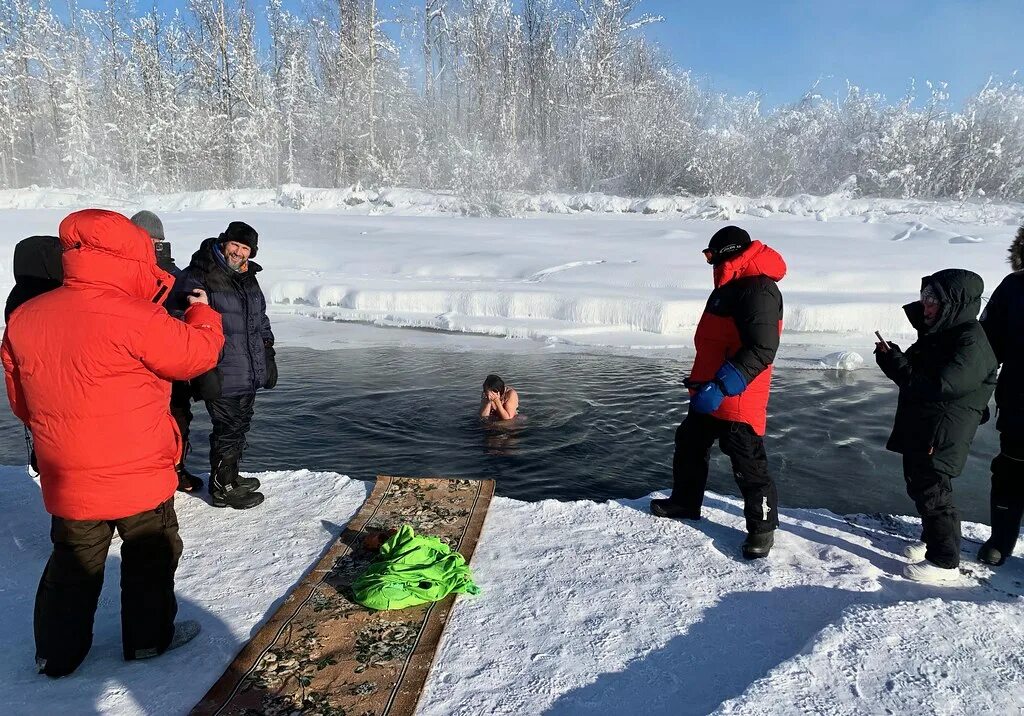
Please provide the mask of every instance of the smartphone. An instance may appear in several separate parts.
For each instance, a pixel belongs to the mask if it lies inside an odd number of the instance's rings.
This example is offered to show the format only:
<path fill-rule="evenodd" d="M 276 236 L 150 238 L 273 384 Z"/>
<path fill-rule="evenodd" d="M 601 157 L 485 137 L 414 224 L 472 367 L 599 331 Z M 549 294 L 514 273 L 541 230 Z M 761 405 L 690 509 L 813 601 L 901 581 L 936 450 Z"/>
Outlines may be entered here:
<path fill-rule="evenodd" d="M 876 330 L 874 333 L 880 342 L 884 345 L 886 350 L 890 349 L 889 343 L 881 336 L 880 332 Z"/>

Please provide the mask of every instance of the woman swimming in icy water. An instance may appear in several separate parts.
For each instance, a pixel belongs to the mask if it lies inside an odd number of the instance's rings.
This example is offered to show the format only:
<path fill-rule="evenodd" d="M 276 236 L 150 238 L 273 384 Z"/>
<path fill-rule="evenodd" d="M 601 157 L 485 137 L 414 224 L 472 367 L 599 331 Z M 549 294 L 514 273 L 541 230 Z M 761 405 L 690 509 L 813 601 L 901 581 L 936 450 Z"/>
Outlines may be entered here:
<path fill-rule="evenodd" d="M 516 417 L 519 405 L 518 393 L 511 386 L 506 386 L 501 378 L 494 374 L 489 374 L 484 382 L 481 395 L 480 418 L 495 420 L 510 420 Z"/>

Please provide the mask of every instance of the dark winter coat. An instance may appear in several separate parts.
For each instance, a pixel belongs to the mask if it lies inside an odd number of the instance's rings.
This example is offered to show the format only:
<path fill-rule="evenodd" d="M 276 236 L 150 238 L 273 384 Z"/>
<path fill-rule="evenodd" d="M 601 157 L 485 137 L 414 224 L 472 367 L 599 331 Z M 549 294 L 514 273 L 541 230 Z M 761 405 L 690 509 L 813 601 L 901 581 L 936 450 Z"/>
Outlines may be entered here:
<path fill-rule="evenodd" d="M 1002 432 L 1024 435 L 1024 227 L 1021 227 L 1011 248 L 1010 262 L 1014 272 L 1006 277 L 995 290 L 980 320 L 998 360 L 1002 367 L 995 392 L 996 403 L 998 410 L 997 428 Z"/>
<path fill-rule="evenodd" d="M 724 362 L 729 361 L 740 373 L 748 385 L 742 393 L 725 398 L 721 405 L 712 415 L 722 420 L 746 423 L 759 435 L 764 435 L 773 364 L 780 341 L 783 315 L 783 299 L 777 284 L 786 274 L 786 263 L 776 251 L 758 241 L 754 241 L 741 253 L 715 266 L 715 289 L 710 296 L 694 336 L 696 355 L 688 382 L 691 387 L 713 380 Z"/>
<path fill-rule="evenodd" d="M 883 372 L 900 387 L 898 404 L 893 430 L 887 445 L 887 449 L 910 457 L 929 458 L 936 471 L 952 476 L 959 475 L 965 464 L 970 447 L 996 383 L 997 373 L 996 357 L 977 318 L 984 286 L 981 277 L 971 271 L 949 268 L 923 279 L 922 288 L 930 284 L 941 301 L 941 314 L 933 327 L 925 326 L 922 303 L 909 303 L 904 309 L 919 338 L 904 354 L 895 343 L 888 352 L 876 351 L 876 359 Z"/>
<path fill-rule="evenodd" d="M 181 306 L 192 289 L 201 288 L 207 292 L 211 306 L 222 316 L 225 340 L 223 353 L 216 369 L 192 381 L 194 398 L 204 400 L 253 394 L 260 388 L 272 388 L 276 384 L 277 372 L 273 346 L 274 338 L 266 309 L 266 302 L 256 275 L 262 268 L 250 259 L 245 272 L 239 273 L 228 266 L 214 237 L 204 240 L 176 281 L 174 303 Z"/>
<path fill-rule="evenodd" d="M 22 240 L 15 247 L 13 263 L 13 271 L 16 283 L 7 299 L 4 312 L 5 322 L 9 320 L 11 313 L 28 300 L 61 286 L 63 279 L 62 250 L 59 238 L 54 236 L 34 236 Z"/>

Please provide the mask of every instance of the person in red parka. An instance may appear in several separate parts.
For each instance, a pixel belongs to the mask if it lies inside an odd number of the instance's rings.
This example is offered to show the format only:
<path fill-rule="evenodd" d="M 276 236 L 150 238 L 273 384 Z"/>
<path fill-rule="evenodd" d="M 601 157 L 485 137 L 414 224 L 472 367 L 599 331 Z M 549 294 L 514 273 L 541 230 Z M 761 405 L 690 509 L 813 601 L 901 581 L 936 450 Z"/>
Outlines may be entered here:
<path fill-rule="evenodd" d="M 11 314 L 3 339 L 1 354 L 12 412 L 33 432 L 44 505 L 52 517 L 51 536 L 54 548 L 39 585 L 35 607 L 36 660 L 40 673 L 55 677 L 72 673 L 88 653 L 107 554 L 115 528 L 121 537 L 121 589 L 122 641 L 125 659 L 153 657 L 193 637 L 199 630 L 195 621 L 175 625 L 174 575 L 182 547 L 172 501 L 179 479 L 175 469 L 181 450 L 181 437 L 168 409 L 172 380 L 187 380 L 215 366 L 223 343 L 221 320 L 200 292 L 193 296 L 183 321 L 172 318 L 161 305 L 174 280 L 157 267 L 150 237 L 119 213 L 90 209 L 69 214 L 60 224 L 64 285 L 26 302 Z"/>
<path fill-rule="evenodd" d="M 699 520 L 709 471 L 710 449 L 715 441 L 731 460 L 735 479 L 744 498 L 747 538 L 741 550 L 748 560 L 767 556 L 774 542 L 774 531 L 778 525 L 776 489 L 768 470 L 764 441 L 772 368 L 782 331 L 783 301 L 777 284 L 786 274 L 786 264 L 777 252 L 758 241 L 752 241 L 745 230 L 730 225 L 715 233 L 703 255 L 714 268 L 714 288 L 695 333 L 696 356 L 687 384 L 691 397 L 688 415 L 676 431 L 673 467 L 674 488 L 670 498 L 651 500 L 651 512 L 658 516 Z"/>

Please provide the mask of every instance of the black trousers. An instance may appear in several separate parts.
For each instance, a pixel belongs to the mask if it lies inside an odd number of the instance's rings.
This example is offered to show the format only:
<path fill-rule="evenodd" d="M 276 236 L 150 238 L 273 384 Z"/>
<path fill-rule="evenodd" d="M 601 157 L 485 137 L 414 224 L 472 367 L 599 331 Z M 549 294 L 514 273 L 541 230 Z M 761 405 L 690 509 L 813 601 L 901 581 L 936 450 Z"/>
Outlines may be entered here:
<path fill-rule="evenodd" d="M 173 636 L 177 606 L 174 594 L 174 576 L 182 550 L 172 498 L 153 510 L 116 520 L 102 521 L 81 521 L 52 517 L 51 529 L 53 551 L 42 575 L 35 602 L 34 623 L 37 662 L 48 676 L 61 676 L 71 673 L 82 663 L 92 645 L 94 617 L 103 582 L 105 562 L 115 528 L 121 538 L 121 614 L 123 654 L 127 660 L 157 655 L 166 650 Z"/>
<path fill-rule="evenodd" d="M 1004 555 L 1010 555 L 1015 547 L 1024 515 L 1024 433 L 1000 432 L 1000 454 L 992 461 L 992 486 L 990 500 L 993 545 Z"/>
<path fill-rule="evenodd" d="M 218 465 L 234 465 L 237 473 L 237 465 L 246 446 L 246 436 L 250 428 L 254 410 L 255 393 L 242 396 L 223 397 L 205 403 L 212 422 L 212 430 L 210 436 L 210 448 L 211 476 L 218 471 Z"/>
<path fill-rule="evenodd" d="M 182 454 L 179 458 L 179 465 L 183 465 L 190 449 L 189 437 L 190 433 L 190 425 L 193 418 L 191 407 L 191 390 L 188 381 L 174 381 L 172 385 L 170 408 L 170 412 L 178 427 L 182 438 Z"/>
<path fill-rule="evenodd" d="M 959 516 L 953 500 L 951 480 L 954 476 L 935 469 L 930 456 L 903 456 L 904 475 L 908 494 L 914 502 L 922 521 L 922 540 L 927 546 L 926 559 L 939 567 L 954 568 L 959 565 L 961 533 Z"/>
<path fill-rule="evenodd" d="M 671 499 L 689 512 L 697 515 L 701 509 L 709 473 L 710 450 L 717 439 L 721 449 L 731 460 L 734 476 L 744 500 L 744 512 L 748 534 L 770 532 L 778 527 L 778 500 L 776 488 L 769 473 L 763 439 L 748 424 L 721 420 L 708 415 L 691 412 L 676 430 L 673 469 L 674 484 Z"/>

